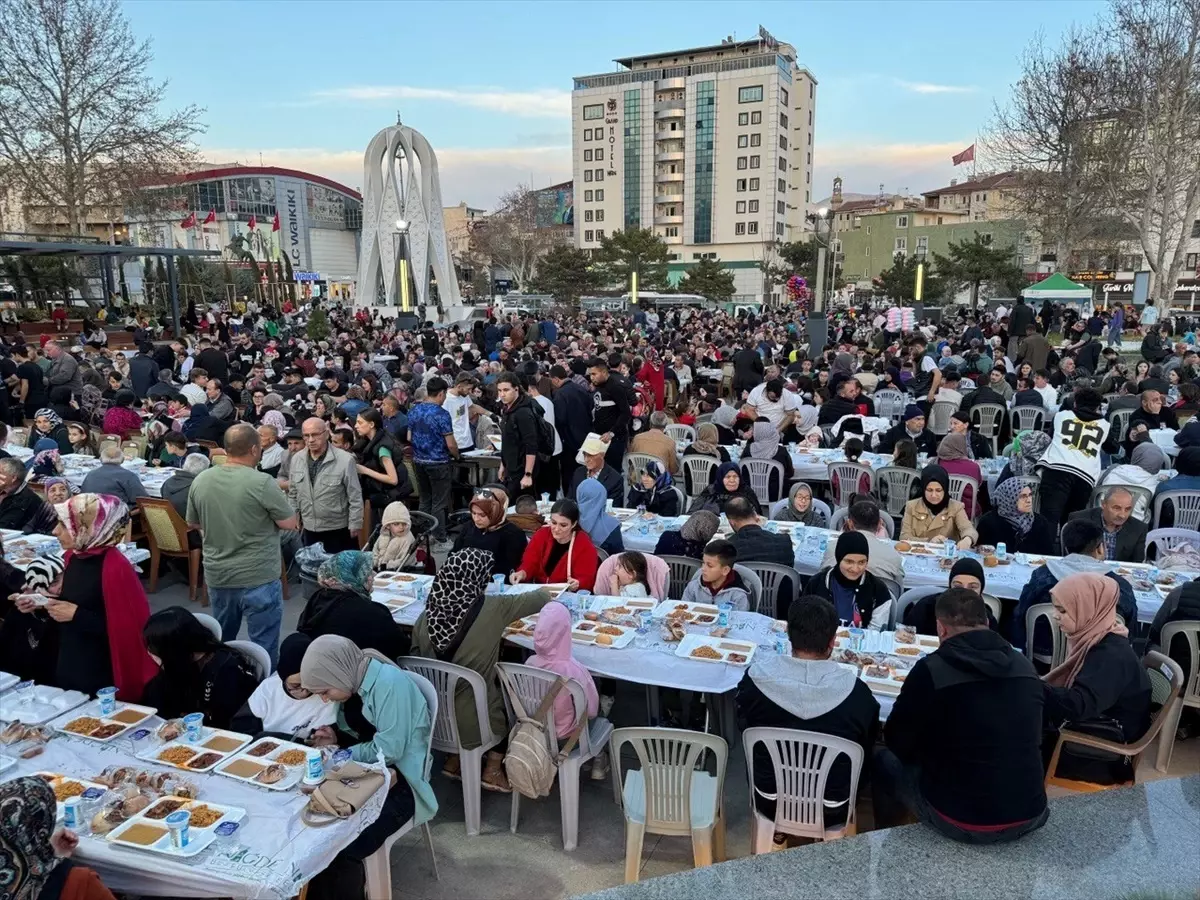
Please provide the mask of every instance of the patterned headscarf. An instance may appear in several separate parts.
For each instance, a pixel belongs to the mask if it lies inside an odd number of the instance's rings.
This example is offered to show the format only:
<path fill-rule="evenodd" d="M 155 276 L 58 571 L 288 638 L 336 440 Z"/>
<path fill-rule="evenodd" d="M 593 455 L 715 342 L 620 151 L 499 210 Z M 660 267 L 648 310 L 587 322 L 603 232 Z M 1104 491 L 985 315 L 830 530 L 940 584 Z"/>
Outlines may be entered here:
<path fill-rule="evenodd" d="M 373 562 L 371 554 L 360 551 L 342 551 L 328 558 L 319 568 L 317 576 L 319 584 L 323 587 L 358 594 L 369 599 L 370 593 L 368 583 L 373 571 Z"/>
<path fill-rule="evenodd" d="M 58 554 L 49 554 L 36 557 L 28 564 L 25 570 L 25 586 L 26 590 L 34 591 L 49 588 L 63 573 L 65 566 L 62 556 Z"/>
<path fill-rule="evenodd" d="M 654 482 L 647 503 L 652 502 L 660 493 L 669 489 L 673 483 L 672 476 L 660 462 L 652 460 L 646 463 L 643 473 L 653 478 Z"/>
<path fill-rule="evenodd" d="M 1043 431 L 1024 431 L 1019 433 L 1015 441 L 1015 448 L 1008 465 L 1012 475 L 1031 476 L 1035 474 L 1034 468 L 1051 442 L 1051 437 Z"/>
<path fill-rule="evenodd" d="M 0 898 L 7 900 L 25 900 L 39 897 L 50 875 L 62 861 L 56 855 L 50 843 L 56 820 L 56 805 L 54 792 L 46 781 L 39 777 L 21 777 L 0 786 Z"/>
<path fill-rule="evenodd" d="M 286 419 L 282 413 L 274 409 L 270 409 L 262 415 L 260 422 L 263 425 L 267 425 L 275 427 L 279 435 L 284 434 L 288 429 Z"/>
<path fill-rule="evenodd" d="M 68 490 L 68 499 L 73 496 L 79 493 L 79 488 L 69 482 L 66 478 L 58 476 L 47 477 L 42 483 L 48 501 L 49 492 L 52 488 L 60 483 L 65 485 Z"/>
<path fill-rule="evenodd" d="M 63 424 L 61 416 L 52 408 L 46 407 L 37 410 L 35 414 L 35 418 L 44 418 L 48 420 L 52 430 Z"/>
<path fill-rule="evenodd" d="M 104 494 L 87 493 L 74 496 L 66 503 L 67 513 L 63 523 L 73 542 L 73 551 L 80 554 L 101 550 L 120 543 L 130 516 L 129 510 L 125 503 L 115 496 Z"/>
<path fill-rule="evenodd" d="M 1033 512 L 1021 513 L 1016 506 L 1020 492 L 1026 485 L 1016 478 L 1009 478 L 997 485 L 993 496 L 996 502 L 998 512 L 1004 519 L 1014 526 L 1020 534 L 1027 534 L 1034 522 L 1035 517 Z"/>
<path fill-rule="evenodd" d="M 708 543 L 719 527 L 720 519 L 716 514 L 708 510 L 700 510 L 690 515 L 680 528 L 680 535 L 684 540 L 698 544 L 702 546 Z"/>
<path fill-rule="evenodd" d="M 493 566 L 493 553 L 475 548 L 466 548 L 451 553 L 438 573 L 432 586 L 426 607 L 427 629 L 435 652 L 440 659 L 451 659 L 477 614 L 482 604 Z"/>
<path fill-rule="evenodd" d="M 695 453 L 716 458 L 721 457 L 718 449 L 719 441 L 719 435 L 716 425 L 710 422 L 700 424 L 696 428 L 696 438 L 688 449 Z"/>
<path fill-rule="evenodd" d="M 779 446 L 779 433 L 776 427 L 768 420 L 754 423 L 753 430 L 753 439 L 749 446 L 750 454 L 755 459 L 769 460 L 774 458 Z"/>

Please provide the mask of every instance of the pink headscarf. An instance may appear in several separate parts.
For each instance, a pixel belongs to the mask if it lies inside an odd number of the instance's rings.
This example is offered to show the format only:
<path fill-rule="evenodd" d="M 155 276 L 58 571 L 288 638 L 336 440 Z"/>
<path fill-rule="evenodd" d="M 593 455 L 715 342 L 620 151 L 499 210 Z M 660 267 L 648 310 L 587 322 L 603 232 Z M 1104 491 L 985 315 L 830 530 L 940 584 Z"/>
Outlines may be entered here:
<path fill-rule="evenodd" d="M 598 692 L 591 674 L 584 666 L 573 659 L 571 651 L 571 615 L 565 606 L 557 602 L 550 602 L 541 609 L 534 633 L 534 643 L 535 655 L 529 658 L 526 664 L 577 681 L 583 687 L 587 701 L 589 719 L 597 715 L 599 707 Z M 569 693 L 564 688 L 555 699 L 554 712 L 557 736 L 561 738 L 567 737 L 572 731 L 578 714 Z"/>
<path fill-rule="evenodd" d="M 1119 586 L 1114 579 L 1095 573 L 1075 573 L 1057 583 L 1051 590 L 1051 596 L 1064 608 L 1058 620 L 1068 642 L 1068 652 L 1064 661 L 1042 677 L 1048 684 L 1070 688 L 1084 663 L 1088 652 L 1110 633 L 1123 637 L 1128 637 L 1128 629 L 1116 621 Z"/>

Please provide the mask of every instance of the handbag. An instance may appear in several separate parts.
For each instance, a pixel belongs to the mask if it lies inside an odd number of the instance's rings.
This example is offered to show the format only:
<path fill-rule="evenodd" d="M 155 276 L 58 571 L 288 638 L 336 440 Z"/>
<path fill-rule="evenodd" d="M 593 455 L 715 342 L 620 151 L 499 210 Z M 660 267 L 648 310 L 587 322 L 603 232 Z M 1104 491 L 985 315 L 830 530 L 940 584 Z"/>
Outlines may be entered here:
<path fill-rule="evenodd" d="M 337 772 L 329 773 L 326 778 L 312 793 L 301 815 L 304 824 L 314 827 L 320 827 L 331 824 L 335 821 L 348 818 L 357 812 L 387 782 L 387 775 L 354 762 L 347 762 Z"/>

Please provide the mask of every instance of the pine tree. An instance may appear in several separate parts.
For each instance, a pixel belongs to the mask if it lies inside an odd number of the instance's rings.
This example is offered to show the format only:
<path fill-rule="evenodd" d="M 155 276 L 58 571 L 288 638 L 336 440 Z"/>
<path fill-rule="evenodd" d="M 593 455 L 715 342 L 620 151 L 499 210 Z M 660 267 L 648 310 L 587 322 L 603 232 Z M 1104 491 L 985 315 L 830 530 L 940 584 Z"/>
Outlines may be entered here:
<path fill-rule="evenodd" d="M 307 325 L 307 335 L 310 340 L 318 341 L 327 339 L 330 331 L 327 317 L 324 308 L 319 304 L 314 304 Z"/>

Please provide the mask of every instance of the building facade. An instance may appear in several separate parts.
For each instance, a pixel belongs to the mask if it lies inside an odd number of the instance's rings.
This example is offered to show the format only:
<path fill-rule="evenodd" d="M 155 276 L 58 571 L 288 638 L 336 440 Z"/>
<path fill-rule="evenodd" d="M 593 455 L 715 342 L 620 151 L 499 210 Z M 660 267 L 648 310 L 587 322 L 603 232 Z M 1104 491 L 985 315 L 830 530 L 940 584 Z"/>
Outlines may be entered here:
<path fill-rule="evenodd" d="M 982 174 L 960 182 L 956 179 L 944 188 L 924 193 L 925 207 L 967 217 L 971 221 L 989 221 L 1013 218 L 1017 211 L 1015 192 L 1017 184 L 1017 172 L 1006 172 L 997 174 Z"/>
<path fill-rule="evenodd" d="M 651 229 L 667 243 L 677 273 L 704 258 L 720 259 L 734 275 L 738 297 L 762 299 L 763 281 L 758 265 L 772 243 L 800 239 L 812 190 L 811 179 L 817 81 L 797 60 L 794 47 L 777 42 L 760 29 L 760 39 L 619 59 L 617 73 L 575 77 L 572 99 L 572 130 L 575 247 L 593 251 L 614 231 L 636 228 Z"/>

